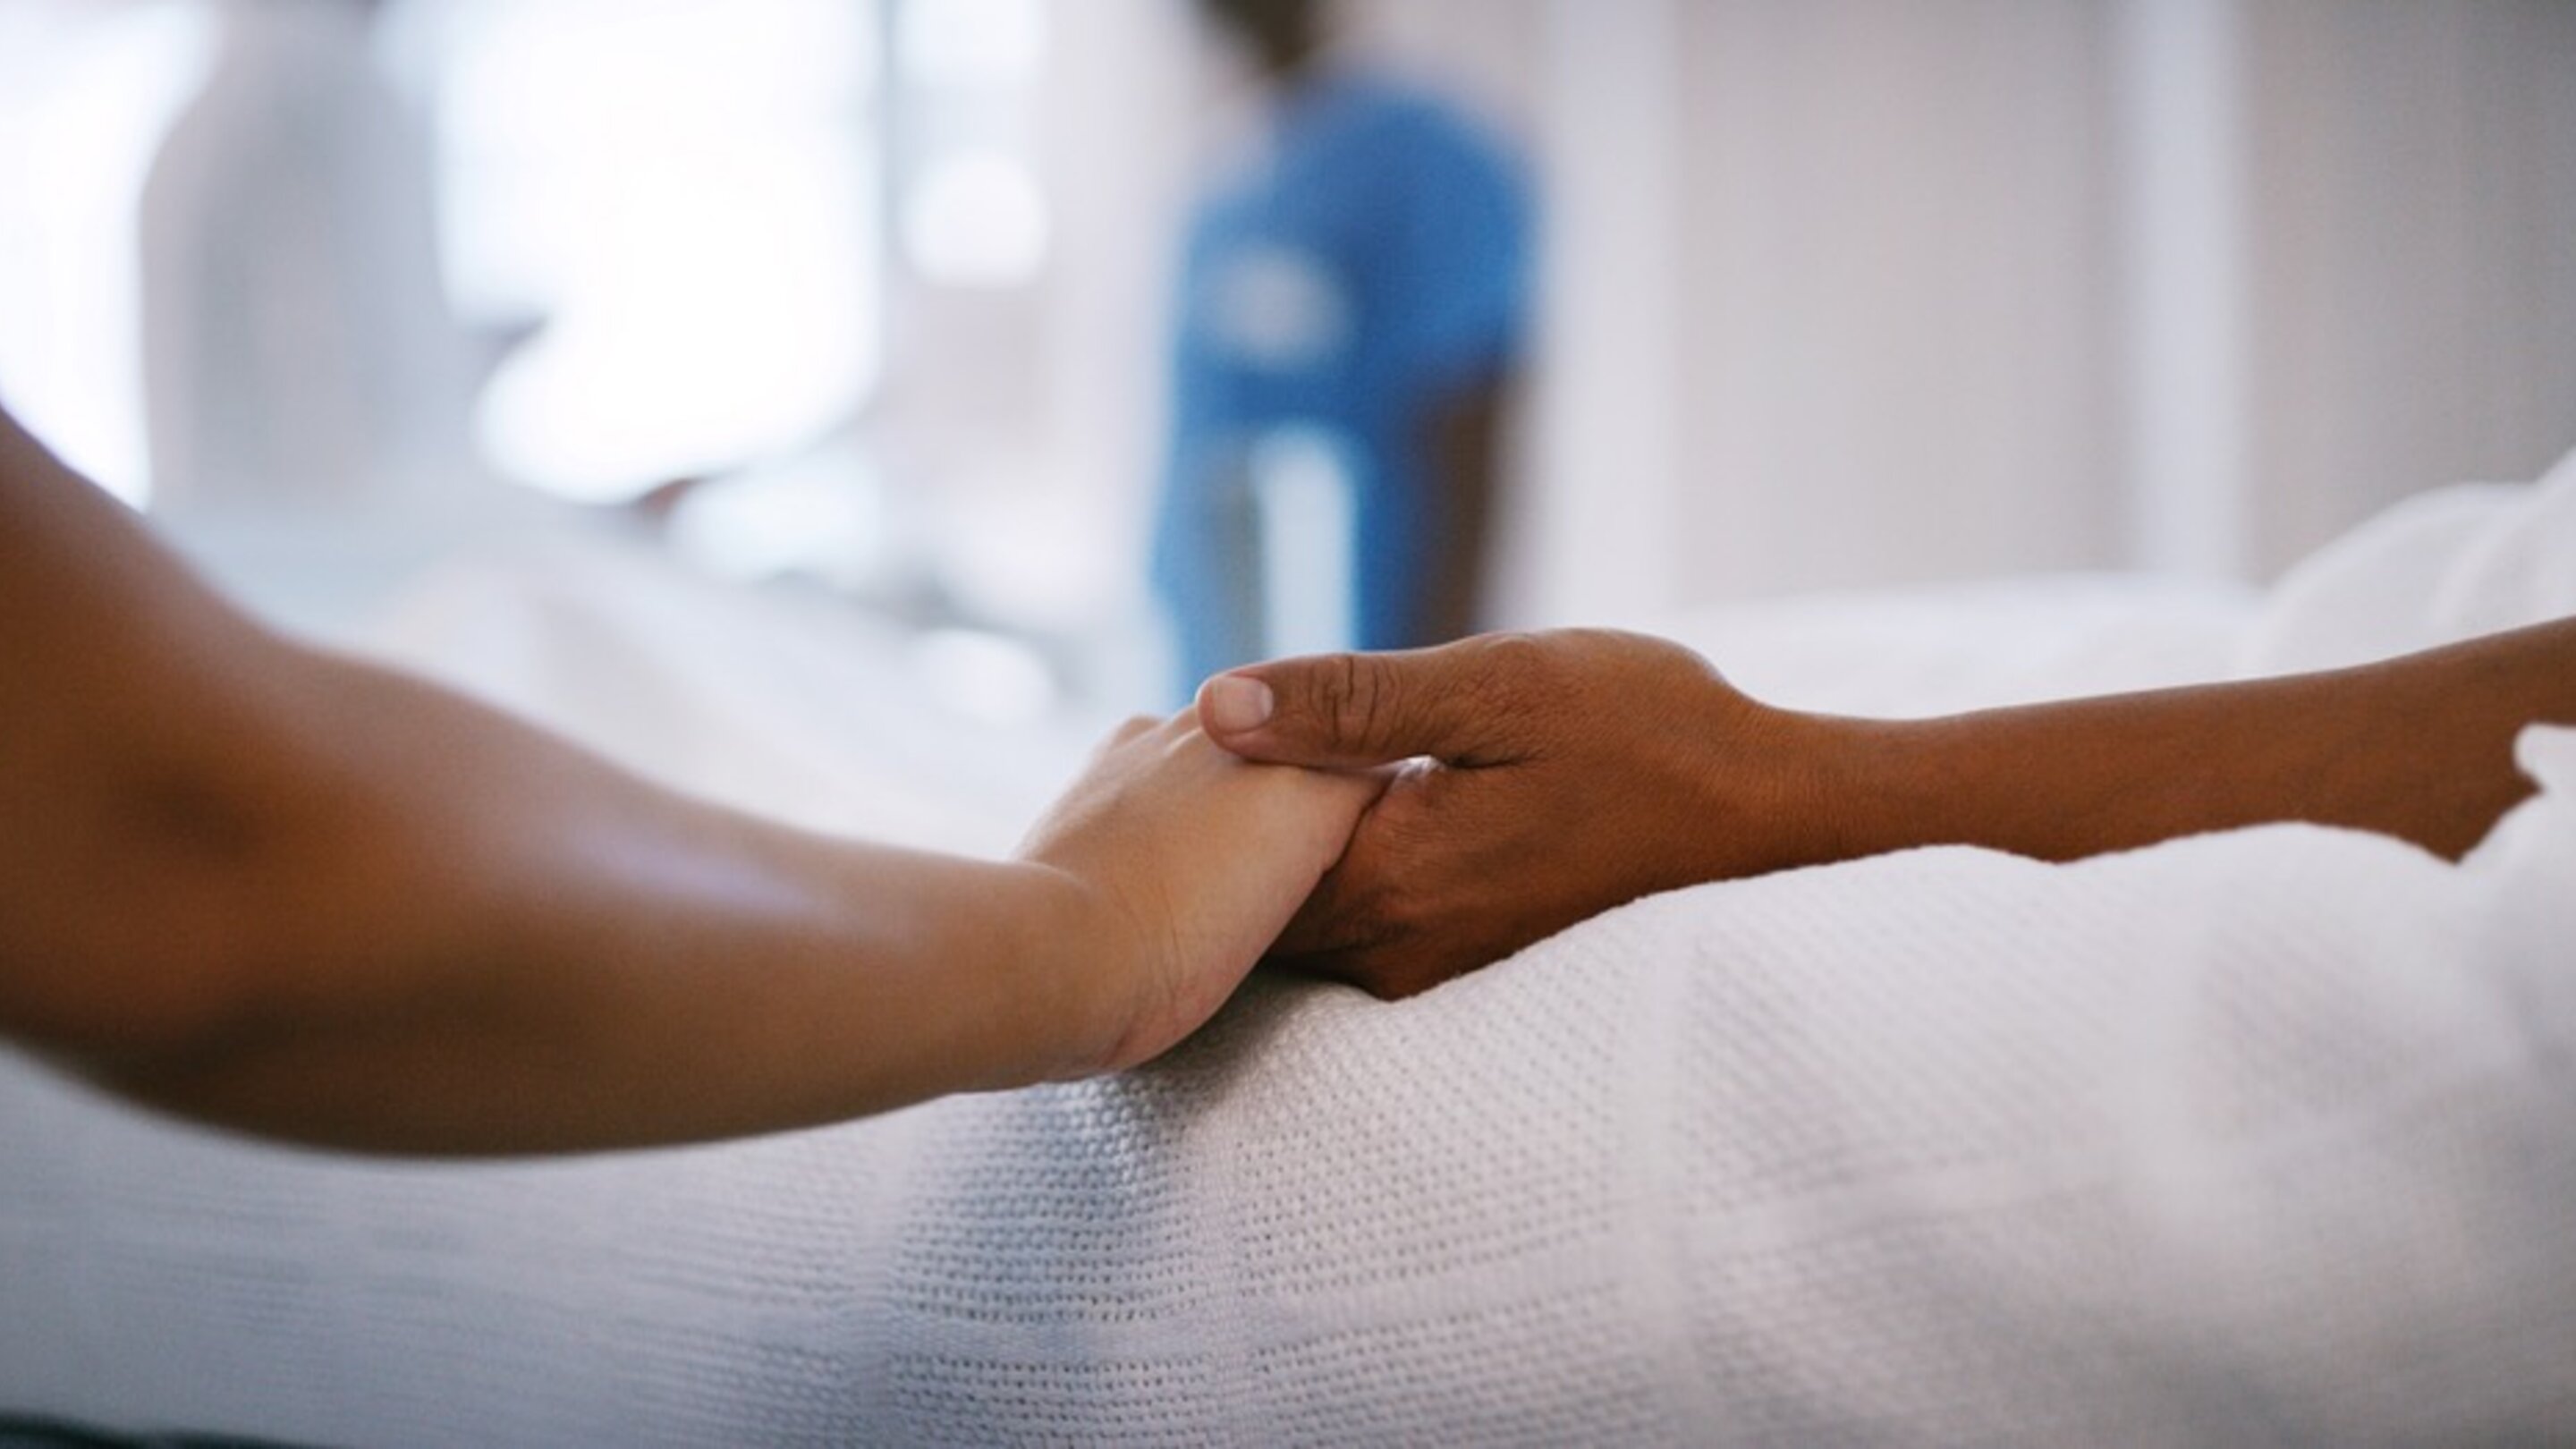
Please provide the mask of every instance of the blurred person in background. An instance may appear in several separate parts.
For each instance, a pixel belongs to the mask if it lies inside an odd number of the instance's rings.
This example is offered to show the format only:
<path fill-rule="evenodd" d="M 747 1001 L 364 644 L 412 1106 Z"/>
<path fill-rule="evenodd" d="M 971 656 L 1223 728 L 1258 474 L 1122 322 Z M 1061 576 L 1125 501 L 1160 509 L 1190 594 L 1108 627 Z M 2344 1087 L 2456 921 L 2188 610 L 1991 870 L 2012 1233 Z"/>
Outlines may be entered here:
<path fill-rule="evenodd" d="M 221 42 L 209 76 L 155 159 L 142 200 L 142 287 L 148 431 L 156 500 L 181 511 L 298 509 L 399 501 L 448 501 L 471 468 L 471 406 L 481 370 L 476 343 L 449 312 L 439 263 L 431 143 L 423 123 L 379 68 L 373 46 L 380 0 L 223 0 Z"/>
<path fill-rule="evenodd" d="M 1281 437 L 1308 439 L 1307 460 L 1326 459 L 1350 507 L 1348 645 L 1373 650 L 1434 644 L 1474 631 L 1501 433 L 1526 330 L 1533 206 L 1517 161 L 1500 142 L 1435 95 L 1334 61 L 1323 6 L 1311 0 L 1199 0 L 1202 14 L 1247 53 L 1262 83 L 1260 134 L 1252 154 L 1201 199 L 1188 231 L 1173 359 L 1173 423 L 1154 549 L 1155 585 L 1177 628 L 1181 687 L 1280 649 L 1273 601 L 1330 577 L 1264 579 L 1263 475 Z"/>

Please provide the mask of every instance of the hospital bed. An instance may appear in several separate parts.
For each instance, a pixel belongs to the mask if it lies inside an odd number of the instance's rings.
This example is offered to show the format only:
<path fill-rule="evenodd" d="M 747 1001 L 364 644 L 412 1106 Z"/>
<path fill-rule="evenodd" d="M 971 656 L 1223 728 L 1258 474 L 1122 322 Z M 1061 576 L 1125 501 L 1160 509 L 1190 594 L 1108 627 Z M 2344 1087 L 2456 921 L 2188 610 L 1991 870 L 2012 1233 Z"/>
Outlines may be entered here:
<path fill-rule="evenodd" d="M 249 1143 L 150 1119 L 8 1057 L 0 1072 L 0 1410 L 30 1421 L 344 1445 L 2505 1442 L 2576 1437 L 2576 731 L 2530 729 L 2519 751 L 2543 789 L 2458 866 L 2376 835 L 2292 824 L 2226 832 L 2061 866 L 1948 847 L 1670 893 L 1608 913 L 1466 979 L 1395 1005 L 1328 984 L 1259 977 L 1207 1030 L 1152 1067 L 1082 1084 L 950 1099 L 866 1122 L 721 1146 L 502 1165 L 363 1162 Z M 625 555 L 575 550 L 434 572 L 377 617 L 363 647 L 517 708 L 681 786 L 826 828 L 998 851 L 1079 758 L 1082 731 L 965 729 L 885 690 L 894 641 L 845 616 L 679 580 Z M 2340 662 L 2576 610 L 2576 466 L 2539 485 L 2426 494 L 2258 595 L 2167 581 L 2060 579 L 1738 607 L 1671 624 L 1756 694 L 1810 707 L 1901 713 Z"/>

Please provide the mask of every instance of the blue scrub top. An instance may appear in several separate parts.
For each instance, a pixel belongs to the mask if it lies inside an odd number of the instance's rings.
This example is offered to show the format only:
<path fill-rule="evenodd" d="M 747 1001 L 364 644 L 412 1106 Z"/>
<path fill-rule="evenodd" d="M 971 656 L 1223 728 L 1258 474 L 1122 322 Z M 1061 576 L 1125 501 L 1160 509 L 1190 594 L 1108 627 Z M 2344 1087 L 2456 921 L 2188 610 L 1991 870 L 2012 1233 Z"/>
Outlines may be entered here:
<path fill-rule="evenodd" d="M 1258 565 L 1229 542 L 1222 516 L 1240 508 L 1246 450 L 1263 435 L 1284 427 L 1315 428 L 1333 439 L 1352 486 L 1356 517 L 1354 617 L 1360 648 L 1415 645 L 1431 543 L 1444 525 L 1422 455 L 1425 414 L 1441 397 L 1506 365 L 1522 347 L 1531 253 L 1529 187 L 1504 148 L 1438 99 L 1384 78 L 1342 74 L 1312 78 L 1282 100 L 1268 151 L 1202 201 L 1189 231 L 1174 347 L 1174 433 L 1156 542 L 1156 582 L 1178 616 L 1189 679 L 1244 662 L 1241 630 L 1219 616 L 1248 606 L 1244 576 Z"/>

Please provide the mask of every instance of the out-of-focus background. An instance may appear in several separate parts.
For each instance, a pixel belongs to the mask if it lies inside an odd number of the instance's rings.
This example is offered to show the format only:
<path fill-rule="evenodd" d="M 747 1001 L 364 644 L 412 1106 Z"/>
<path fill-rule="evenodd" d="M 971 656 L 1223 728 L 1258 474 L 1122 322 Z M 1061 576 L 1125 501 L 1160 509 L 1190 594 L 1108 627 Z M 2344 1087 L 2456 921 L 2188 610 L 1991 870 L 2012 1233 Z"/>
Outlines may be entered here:
<path fill-rule="evenodd" d="M 988 715 L 1158 703 L 1167 643 L 1145 582 L 1150 519 L 1167 443 L 1175 280 L 1189 202 L 1245 127 L 1246 76 L 1179 0 L 0 0 L 0 398 L 64 454 L 286 616 L 353 607 L 465 540 L 594 521 L 722 576 L 791 581 L 939 641 L 929 678 Z M 1637 620 L 1720 600 L 2031 572 L 2145 569 L 2257 582 L 2400 494 L 2459 478 L 2528 479 L 2576 442 L 2576 5 L 2520 0 L 1346 0 L 1336 45 L 1447 93 L 1526 156 L 1539 219 L 1534 323 L 1516 396 L 1483 618 L 1498 625 Z"/>

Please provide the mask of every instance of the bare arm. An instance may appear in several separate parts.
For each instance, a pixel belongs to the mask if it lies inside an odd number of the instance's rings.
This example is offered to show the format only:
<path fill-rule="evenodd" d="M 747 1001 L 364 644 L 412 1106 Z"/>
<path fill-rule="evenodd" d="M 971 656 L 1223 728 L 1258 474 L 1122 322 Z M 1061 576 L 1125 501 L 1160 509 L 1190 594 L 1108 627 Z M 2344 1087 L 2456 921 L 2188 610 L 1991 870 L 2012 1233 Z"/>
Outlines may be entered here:
<path fill-rule="evenodd" d="M 1477 638 L 1437 650 L 1271 662 L 1222 676 L 1201 693 L 1201 716 L 1220 743 L 1252 759 L 1343 765 L 1428 756 L 1390 786 L 1280 945 L 1283 952 L 1388 995 L 1420 990 L 1617 904 L 1660 890 L 1935 843 L 1976 844 L 2059 861 L 2196 832 L 2267 821 L 2316 821 L 2378 831 L 2457 857 L 2532 787 L 2513 768 L 2510 740 L 2525 723 L 2576 721 L 2576 620 L 2564 620 L 2366 666 L 2317 674 L 2087 699 L 1920 721 L 1856 720 L 1783 711 L 1747 698 L 1689 650 L 1640 636 L 1591 631 Z"/>
<path fill-rule="evenodd" d="M 1837 739 L 1823 793 L 1837 805 L 1820 853 L 1830 859 L 1933 842 L 1977 843 L 2044 859 L 2065 860 L 2191 833 L 2272 821 L 2305 821 L 2382 832 L 2457 859 L 2533 787 L 2512 765 L 2512 739 L 2527 723 L 2576 721 L 2576 620 L 2561 620 L 2369 665 L 2318 673 L 2069 701 L 1917 722 L 1834 722 L 1825 726 Z"/>
<path fill-rule="evenodd" d="M 1247 766 L 1213 749 L 1188 718 L 1125 730 L 1014 861 L 985 863 L 816 837 L 688 800 L 626 775 L 555 738 L 424 683 L 270 636 L 195 582 L 124 514 L 0 415 L 0 820 L 0 1032 L 114 1089 L 183 1114 L 319 1142 L 408 1151 L 544 1150 L 689 1139 L 825 1122 L 957 1090 L 1000 1087 L 1128 1065 L 1166 1049 L 1216 1009 L 1338 851 L 1374 782 Z"/>

